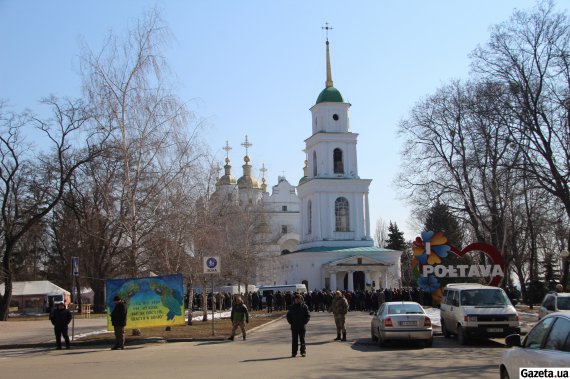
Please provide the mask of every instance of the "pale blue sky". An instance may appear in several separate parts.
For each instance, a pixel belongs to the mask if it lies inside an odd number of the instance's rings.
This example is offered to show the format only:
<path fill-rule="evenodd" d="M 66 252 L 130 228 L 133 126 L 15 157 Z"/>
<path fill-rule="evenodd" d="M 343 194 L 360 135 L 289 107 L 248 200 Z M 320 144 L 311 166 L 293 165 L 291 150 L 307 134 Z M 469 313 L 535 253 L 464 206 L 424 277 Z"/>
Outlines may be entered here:
<path fill-rule="evenodd" d="M 12 110 L 17 111 L 27 108 L 39 111 L 38 99 L 49 94 L 74 97 L 81 94 L 78 57 L 82 40 L 98 51 L 109 29 L 124 37 L 127 26 L 156 4 L 175 39 L 165 50 L 166 57 L 177 78 L 178 94 L 207 125 L 205 138 L 222 165 L 225 153 L 222 149 L 227 139 L 233 148 L 230 154 L 233 176 L 240 177 L 245 151 L 241 144 L 246 134 L 253 145 L 249 151 L 255 174 L 261 179 L 259 168 L 265 163 L 267 182 L 270 188 L 284 172 L 289 182 L 296 185 L 302 174 L 304 141 L 311 133 L 310 108 L 325 85 L 325 33 L 320 28 L 328 21 L 334 29 L 330 33 L 332 72 L 335 86 L 352 105 L 350 113 L 352 131 L 359 134 L 358 146 L 359 174 L 361 178 L 374 179 L 370 188 L 372 234 L 378 218 L 397 222 L 406 239 L 413 239 L 421 231 L 409 224 L 410 212 L 393 183 L 399 165 L 402 142 L 396 136 L 397 125 L 416 102 L 452 79 L 467 78 L 469 71 L 469 52 L 489 39 L 489 26 L 509 19 L 515 7 L 527 9 L 535 5 L 534 1 L 521 0 L 345 1 L 326 0 L 256 1 L 179 0 L 175 1 L 117 0 L 78 1 L 0 0 L 0 98 L 8 100 Z M 568 9 L 570 0 L 558 0 L 557 9 Z"/>

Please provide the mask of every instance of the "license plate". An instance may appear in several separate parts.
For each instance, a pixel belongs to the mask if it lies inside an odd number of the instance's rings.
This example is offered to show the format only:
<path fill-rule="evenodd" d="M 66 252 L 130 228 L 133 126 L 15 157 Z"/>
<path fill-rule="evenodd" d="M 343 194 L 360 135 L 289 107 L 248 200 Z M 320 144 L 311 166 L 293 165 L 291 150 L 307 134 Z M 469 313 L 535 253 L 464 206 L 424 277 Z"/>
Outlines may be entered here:
<path fill-rule="evenodd" d="M 417 324 L 417 322 L 415 321 L 402 321 L 398 324 L 400 324 L 400 326 L 416 326 Z"/>
<path fill-rule="evenodd" d="M 487 332 L 492 333 L 499 333 L 503 332 L 503 328 L 489 328 L 488 327 Z"/>

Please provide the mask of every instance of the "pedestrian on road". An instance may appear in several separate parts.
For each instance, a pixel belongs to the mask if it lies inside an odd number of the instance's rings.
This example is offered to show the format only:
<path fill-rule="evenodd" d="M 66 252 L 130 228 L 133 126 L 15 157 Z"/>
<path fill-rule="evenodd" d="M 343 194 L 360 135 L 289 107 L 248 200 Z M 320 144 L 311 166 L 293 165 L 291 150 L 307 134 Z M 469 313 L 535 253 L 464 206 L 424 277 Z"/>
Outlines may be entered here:
<path fill-rule="evenodd" d="M 50 321 L 54 327 L 54 331 L 56 339 L 56 345 L 58 350 L 62 350 L 62 345 L 61 338 L 63 334 L 66 346 L 66 349 L 70 349 L 70 341 L 68 333 L 68 326 L 72 319 L 72 315 L 70 311 L 66 308 L 63 301 L 59 301 L 54 304 L 55 307 L 50 314 Z"/>
<path fill-rule="evenodd" d="M 289 309 L 287 313 L 287 322 L 291 325 L 292 339 L 292 357 L 296 357 L 298 351 L 299 343 L 300 341 L 300 352 L 302 357 L 306 357 L 306 346 L 305 341 L 306 325 L 310 319 L 310 314 L 307 305 L 302 302 L 302 298 L 300 294 L 296 293 L 294 297 L 294 302 Z"/>
<path fill-rule="evenodd" d="M 114 328 L 115 340 L 115 344 L 112 348 L 112 350 L 124 349 L 125 341 L 125 329 L 127 318 L 127 304 L 122 300 L 120 296 L 114 296 L 114 307 L 111 313 L 111 321 Z"/>
<path fill-rule="evenodd" d="M 333 340 L 338 341 L 346 341 L 345 317 L 348 311 L 348 303 L 346 299 L 338 289 L 336 292 L 329 311 L 333 313 L 337 332 L 337 337 Z M 342 333 L 342 340 L 341 337 L 341 331 Z"/>
<path fill-rule="evenodd" d="M 246 340 L 246 336 L 245 323 L 249 323 L 249 315 L 247 307 L 243 303 L 241 297 L 237 297 L 231 311 L 232 330 L 231 335 L 228 339 L 232 341 L 234 340 L 236 329 L 240 327 L 242 334 L 243 340 Z"/>

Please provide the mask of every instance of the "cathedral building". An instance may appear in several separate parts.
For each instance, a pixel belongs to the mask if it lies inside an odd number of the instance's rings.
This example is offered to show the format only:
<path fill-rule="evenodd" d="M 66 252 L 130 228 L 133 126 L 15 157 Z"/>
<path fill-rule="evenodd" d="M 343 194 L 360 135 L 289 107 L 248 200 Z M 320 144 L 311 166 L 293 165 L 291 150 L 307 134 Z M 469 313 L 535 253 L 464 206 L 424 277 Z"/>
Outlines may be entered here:
<path fill-rule="evenodd" d="M 370 232 L 369 200 L 368 196 L 371 179 L 361 179 L 358 174 L 357 145 L 358 134 L 352 132 L 349 119 L 350 105 L 333 85 L 328 37 L 326 43 L 326 80 L 325 87 L 318 96 L 315 104 L 311 108 L 311 134 L 305 141 L 306 159 L 303 176 L 295 187 L 284 176 L 280 176 L 271 193 L 267 192 L 264 175 L 261 184 L 251 173 L 250 157 L 247 150 L 251 145 L 247 138 L 242 145 L 246 148 L 242 176 L 237 180 L 232 176 L 229 155 L 226 157 L 225 174 L 218 179 L 216 193 L 239 200 L 240 204 L 261 204 L 268 226 L 265 231 L 268 243 L 259 261 L 256 276 L 256 284 L 263 285 L 306 283 L 309 290 L 326 288 L 332 290 L 363 290 L 368 288 L 397 287 L 400 281 L 400 251 L 375 247 Z M 231 150 L 226 143 L 226 151 Z M 264 166 L 260 171 L 265 174 Z"/>

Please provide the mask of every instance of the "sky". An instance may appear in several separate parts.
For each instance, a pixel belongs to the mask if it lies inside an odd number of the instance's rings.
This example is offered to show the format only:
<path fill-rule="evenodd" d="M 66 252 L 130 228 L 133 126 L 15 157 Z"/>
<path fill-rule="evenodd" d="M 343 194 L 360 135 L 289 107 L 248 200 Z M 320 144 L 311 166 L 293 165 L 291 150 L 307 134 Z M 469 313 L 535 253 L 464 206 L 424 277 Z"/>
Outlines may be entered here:
<path fill-rule="evenodd" d="M 304 142 L 311 134 L 310 110 L 325 85 L 325 22 L 334 28 L 329 32 L 333 84 L 350 104 L 350 130 L 359 135 L 357 148 L 359 177 L 372 180 L 369 197 L 372 236 L 378 220 L 395 222 L 407 240 L 414 239 L 421 231 L 395 180 L 399 170 L 403 141 L 397 135 L 398 123 L 406 118 L 415 104 L 451 80 L 469 78 L 470 51 L 489 40 L 491 26 L 508 20 L 515 9 L 531 9 L 536 1 L 518 0 L 431 0 L 364 0 L 360 1 L 310 0 L 271 1 L 173 0 L 169 1 L 123 0 L 72 1 L 0 0 L 0 99 L 7 101 L 10 110 L 17 112 L 27 108 L 41 113 L 40 99 L 51 94 L 61 97 L 78 97 L 82 94 L 79 60 L 81 42 L 97 52 L 110 31 L 124 38 L 128 29 L 152 7 L 158 8 L 174 39 L 163 50 L 177 84 L 175 92 L 205 125 L 203 137 L 222 166 L 226 153 L 222 148 L 228 140 L 233 174 L 238 179 L 242 174 L 245 135 L 252 145 L 249 150 L 254 175 L 261 179 L 260 169 L 263 163 L 269 191 L 282 174 L 295 186 L 303 174 Z M 557 0 L 557 10 L 569 9 L 570 0 Z"/>

